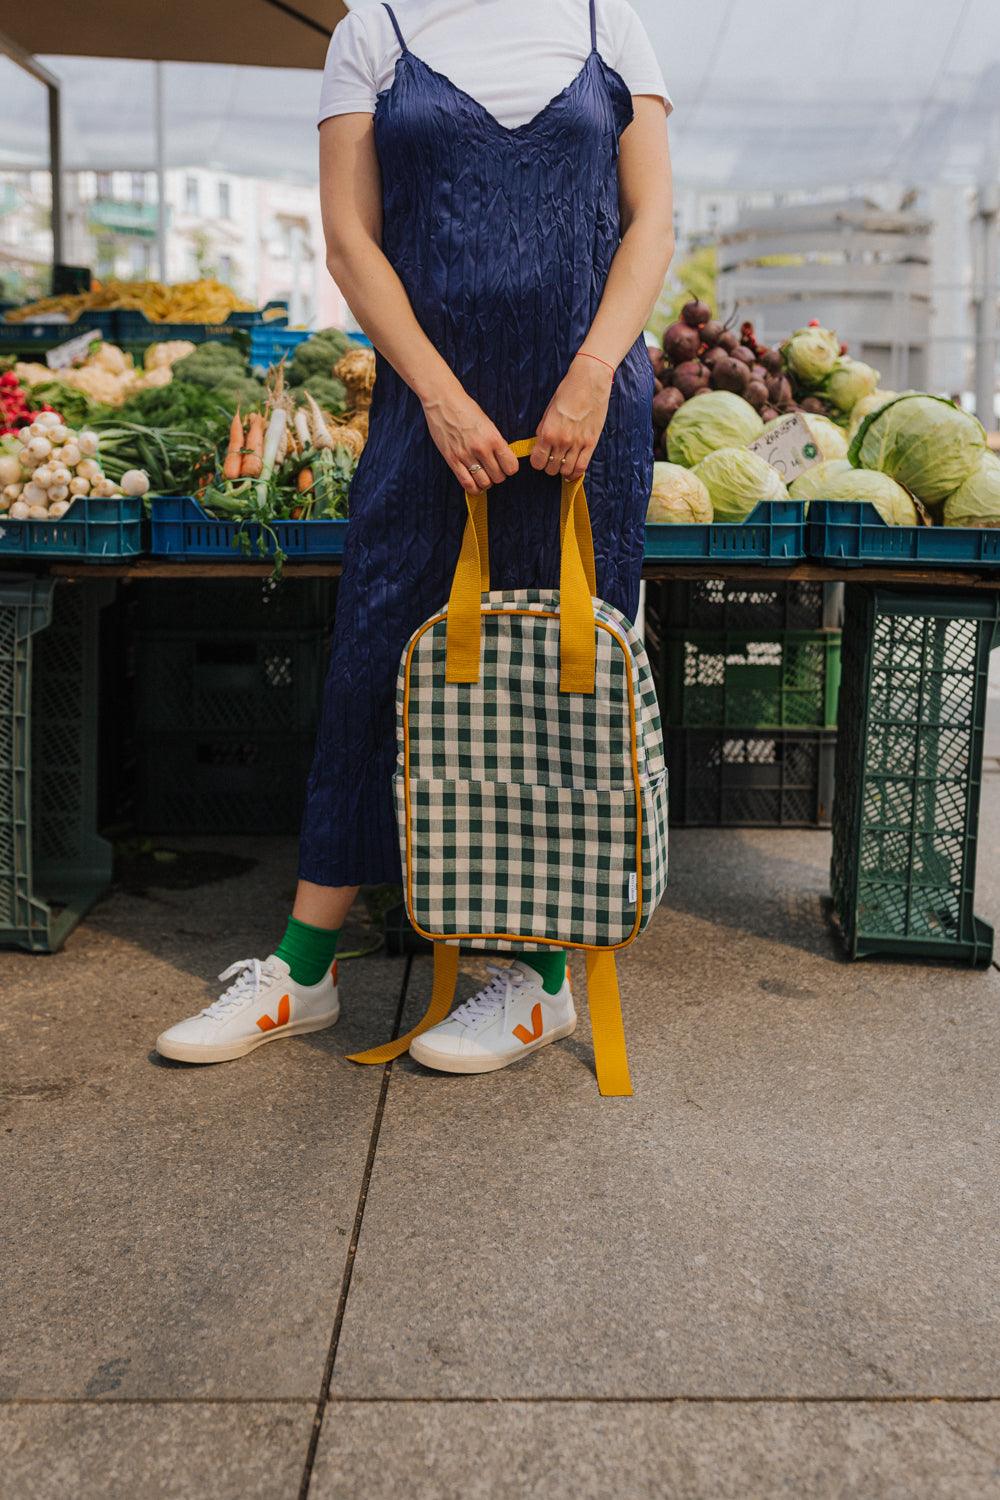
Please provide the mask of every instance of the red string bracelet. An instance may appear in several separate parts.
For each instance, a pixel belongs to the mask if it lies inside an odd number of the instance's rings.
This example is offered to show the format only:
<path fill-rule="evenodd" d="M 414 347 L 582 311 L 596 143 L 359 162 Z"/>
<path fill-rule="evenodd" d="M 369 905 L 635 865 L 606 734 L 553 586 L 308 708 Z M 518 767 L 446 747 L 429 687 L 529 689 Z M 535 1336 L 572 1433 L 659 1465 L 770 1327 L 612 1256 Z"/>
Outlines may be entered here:
<path fill-rule="evenodd" d="M 613 374 L 616 373 L 616 366 L 598 356 L 583 350 L 579 350 L 576 357 L 586 357 L 596 360 L 606 366 Z"/>

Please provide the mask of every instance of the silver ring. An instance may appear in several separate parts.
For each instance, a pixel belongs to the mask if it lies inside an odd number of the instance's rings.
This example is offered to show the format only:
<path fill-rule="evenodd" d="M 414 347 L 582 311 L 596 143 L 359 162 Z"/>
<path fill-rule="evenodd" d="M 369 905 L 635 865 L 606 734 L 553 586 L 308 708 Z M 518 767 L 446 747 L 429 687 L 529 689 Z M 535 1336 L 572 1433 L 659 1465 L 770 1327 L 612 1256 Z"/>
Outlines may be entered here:
<path fill-rule="evenodd" d="M 476 463 L 469 466 L 469 472 L 474 473 L 483 468 L 483 465 Z"/>

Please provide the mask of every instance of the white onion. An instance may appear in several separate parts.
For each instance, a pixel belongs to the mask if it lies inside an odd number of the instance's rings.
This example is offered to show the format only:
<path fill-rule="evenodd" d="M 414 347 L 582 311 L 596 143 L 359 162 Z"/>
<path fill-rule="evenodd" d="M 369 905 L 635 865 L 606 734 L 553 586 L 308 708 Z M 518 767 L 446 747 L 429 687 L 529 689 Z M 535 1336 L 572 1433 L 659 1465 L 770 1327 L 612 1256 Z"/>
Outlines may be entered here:
<path fill-rule="evenodd" d="M 60 462 L 72 469 L 79 463 L 82 455 L 76 442 L 72 441 L 65 444 L 60 451 L 58 455 Z"/>
<path fill-rule="evenodd" d="M 50 455 L 52 449 L 52 445 L 46 437 L 33 437 L 28 444 L 28 451 L 31 456 L 42 461 Z"/>
<path fill-rule="evenodd" d="M 47 491 L 33 482 L 30 482 L 23 487 L 21 498 L 28 506 L 47 503 Z"/>
<path fill-rule="evenodd" d="M 71 479 L 69 483 L 69 491 L 74 496 L 87 495 L 90 490 L 90 481 L 82 476 L 78 476 Z"/>
<path fill-rule="evenodd" d="M 29 506 L 22 497 L 15 501 L 11 506 L 9 513 L 12 519 L 25 520 L 29 518 Z"/>
<path fill-rule="evenodd" d="M 50 486 L 48 493 L 48 500 L 50 505 L 54 502 L 62 502 L 68 500 L 70 492 L 67 485 Z"/>
<path fill-rule="evenodd" d="M 28 512 L 28 518 L 34 520 L 48 520 L 48 510 L 47 505 L 30 505 Z"/>
<path fill-rule="evenodd" d="M 11 454 L 2 454 L 0 458 L 0 486 L 4 486 L 17 483 L 20 478 L 21 465 L 19 458 Z"/>
<path fill-rule="evenodd" d="M 50 505 L 48 515 L 50 519 L 61 519 L 66 513 L 70 507 L 66 500 L 58 500 Z"/>
<path fill-rule="evenodd" d="M 141 496 L 146 494 L 150 487 L 148 477 L 144 471 L 136 469 L 125 471 L 120 482 L 122 492 L 128 496 Z"/>
<path fill-rule="evenodd" d="M 77 437 L 77 444 L 82 454 L 91 457 L 98 452 L 99 444 L 99 440 L 97 434 L 89 430 L 84 430 L 79 433 Z"/>

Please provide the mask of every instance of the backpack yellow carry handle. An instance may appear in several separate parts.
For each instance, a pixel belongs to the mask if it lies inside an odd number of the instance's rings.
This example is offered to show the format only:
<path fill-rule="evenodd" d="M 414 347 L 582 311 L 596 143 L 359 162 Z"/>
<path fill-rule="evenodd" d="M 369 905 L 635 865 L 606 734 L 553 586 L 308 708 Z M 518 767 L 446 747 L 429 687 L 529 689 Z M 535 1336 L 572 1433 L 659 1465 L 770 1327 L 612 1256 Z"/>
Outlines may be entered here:
<path fill-rule="evenodd" d="M 583 476 L 575 480 L 562 479 L 561 515 L 560 610 L 560 692 L 593 694 L 594 690 L 596 657 L 593 598 L 596 594 L 596 576 L 592 536 Z M 466 494 L 468 516 L 448 606 L 446 676 L 447 683 L 473 683 L 479 681 L 480 653 L 481 598 L 490 588 L 486 491 Z M 528 456 L 535 446 L 535 437 L 511 443 L 512 450 L 519 459 Z"/>

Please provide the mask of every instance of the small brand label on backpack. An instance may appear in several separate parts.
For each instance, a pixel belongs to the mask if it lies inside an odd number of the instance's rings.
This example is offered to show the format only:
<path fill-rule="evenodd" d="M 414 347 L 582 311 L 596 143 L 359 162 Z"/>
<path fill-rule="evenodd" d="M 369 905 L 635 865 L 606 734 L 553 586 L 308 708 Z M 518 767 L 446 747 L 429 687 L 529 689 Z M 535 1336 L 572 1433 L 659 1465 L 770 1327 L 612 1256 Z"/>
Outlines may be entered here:
<path fill-rule="evenodd" d="M 629 873 L 628 892 L 629 904 L 635 905 L 637 898 L 637 875 L 635 871 Z"/>

